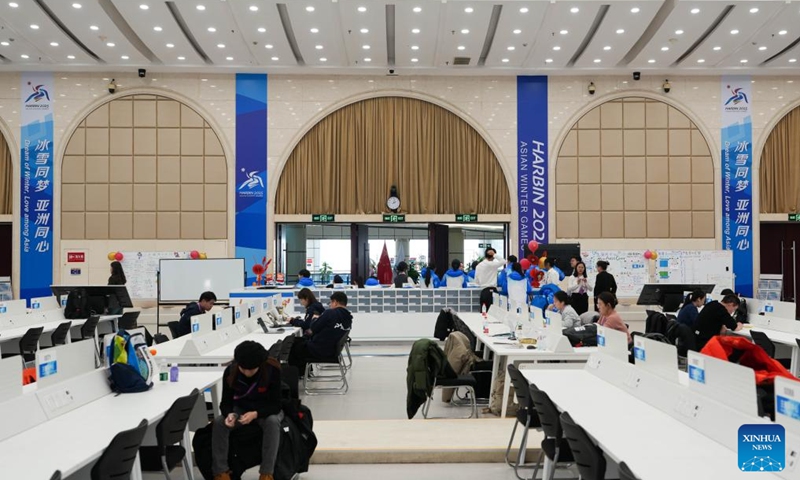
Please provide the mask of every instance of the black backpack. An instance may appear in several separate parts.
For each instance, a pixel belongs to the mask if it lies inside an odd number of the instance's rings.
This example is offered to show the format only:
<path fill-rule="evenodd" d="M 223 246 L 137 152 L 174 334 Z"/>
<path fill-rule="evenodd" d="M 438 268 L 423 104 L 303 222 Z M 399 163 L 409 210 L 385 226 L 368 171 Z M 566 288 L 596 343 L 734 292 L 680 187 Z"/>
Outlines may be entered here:
<path fill-rule="evenodd" d="M 89 306 L 88 296 L 84 289 L 76 289 L 69 292 L 67 299 L 64 312 L 65 319 L 88 319 L 91 314 Z"/>
<path fill-rule="evenodd" d="M 590 324 L 577 327 L 573 327 L 562 330 L 563 335 L 567 337 L 573 347 L 581 346 L 585 347 L 592 346 L 597 346 L 597 324 Z"/>

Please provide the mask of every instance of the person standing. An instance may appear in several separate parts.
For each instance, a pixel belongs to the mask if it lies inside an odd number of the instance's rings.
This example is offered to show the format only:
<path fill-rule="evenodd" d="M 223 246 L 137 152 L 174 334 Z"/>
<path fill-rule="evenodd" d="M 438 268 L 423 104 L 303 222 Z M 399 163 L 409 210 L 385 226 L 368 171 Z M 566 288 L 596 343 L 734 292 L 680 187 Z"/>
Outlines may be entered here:
<path fill-rule="evenodd" d="M 397 273 L 393 281 L 395 288 L 403 288 L 409 285 L 414 286 L 413 280 L 410 280 L 408 273 L 408 264 L 404 261 L 402 261 L 397 264 L 396 269 Z"/>
<path fill-rule="evenodd" d="M 596 267 L 598 273 L 595 280 L 594 291 L 593 290 L 594 298 L 595 310 L 599 312 L 597 299 L 600 294 L 606 292 L 610 293 L 616 298 L 617 286 L 614 276 L 607 271 L 610 263 L 602 260 L 597 262 Z"/>
<path fill-rule="evenodd" d="M 569 284 L 566 290 L 570 297 L 570 303 L 578 314 L 581 315 L 589 310 L 588 305 L 588 292 L 592 290 L 592 286 L 590 283 L 586 273 L 586 265 L 581 261 L 576 263 L 573 274 L 569 279 Z"/>
<path fill-rule="evenodd" d="M 474 279 L 477 286 L 484 288 L 493 287 L 497 287 L 498 283 L 498 273 L 504 266 L 504 260 L 496 255 L 496 251 L 494 248 L 490 247 L 485 250 L 484 258 L 475 268 L 475 277 Z"/>
<path fill-rule="evenodd" d="M 426 289 L 430 289 L 439 288 L 441 280 L 435 272 L 436 268 L 434 262 L 430 261 L 427 266 L 422 269 L 420 283 L 421 287 Z"/>
<path fill-rule="evenodd" d="M 555 260 L 549 258 L 545 258 L 544 262 L 544 266 L 545 274 L 541 285 L 549 285 L 547 284 L 558 285 L 560 282 L 560 277 L 558 272 L 555 267 Z"/>
<path fill-rule="evenodd" d="M 505 267 L 500 272 L 498 276 L 498 288 L 503 296 L 508 294 L 507 289 L 508 276 L 511 274 L 513 265 L 519 261 L 515 255 L 511 255 L 507 258 Z"/>
<path fill-rule="evenodd" d="M 126 285 L 127 280 L 120 262 L 119 261 L 115 261 L 110 264 L 110 276 L 108 280 L 108 286 L 117 285 Z M 107 313 L 110 315 L 121 315 L 123 312 L 123 307 L 120 306 L 116 296 L 112 295 L 108 297 L 107 304 Z"/>

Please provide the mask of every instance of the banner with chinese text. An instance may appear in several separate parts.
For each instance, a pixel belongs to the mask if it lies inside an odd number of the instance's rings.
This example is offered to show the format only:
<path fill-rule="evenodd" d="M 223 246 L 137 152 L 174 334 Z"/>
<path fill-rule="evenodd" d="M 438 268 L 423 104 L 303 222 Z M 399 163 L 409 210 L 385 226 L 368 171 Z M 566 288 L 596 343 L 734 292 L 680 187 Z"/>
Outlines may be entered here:
<path fill-rule="evenodd" d="M 21 150 L 20 163 L 21 185 L 20 220 L 20 298 L 25 299 L 52 295 L 49 287 L 52 283 L 53 259 L 53 164 L 53 120 L 54 116 L 53 99 L 53 76 L 49 72 L 22 73 L 21 92 Z"/>
<path fill-rule="evenodd" d="M 517 189 L 518 202 L 519 254 L 520 258 L 524 257 L 525 246 L 532 240 L 542 243 L 548 242 L 548 129 L 548 80 L 546 76 L 517 76 L 517 126 L 518 130 Z"/>
<path fill-rule="evenodd" d="M 753 297 L 753 250 L 752 241 L 753 233 L 752 192 L 752 158 L 751 81 L 749 76 L 723 76 L 721 86 L 721 126 L 722 222 L 722 249 L 733 250 L 733 263 L 735 278 L 735 291 L 746 297 Z"/>

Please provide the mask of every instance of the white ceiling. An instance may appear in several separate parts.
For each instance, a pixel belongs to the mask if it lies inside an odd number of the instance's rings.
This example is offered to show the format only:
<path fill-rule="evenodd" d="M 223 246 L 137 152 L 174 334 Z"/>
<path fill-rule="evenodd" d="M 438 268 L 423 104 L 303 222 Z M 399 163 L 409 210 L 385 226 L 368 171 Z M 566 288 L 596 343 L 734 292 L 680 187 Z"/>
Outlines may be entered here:
<path fill-rule="evenodd" d="M 796 72 L 800 55 L 800 3 L 783 0 L 722 1 L 718 0 L 393 0 L 13 0 L 0 0 L 0 59 L 5 70 L 38 70 L 109 71 L 144 68 L 154 71 L 191 72 L 262 71 L 272 73 L 339 74 L 344 73 L 385 74 L 392 68 L 399 74 L 511 75 L 520 74 L 608 74 L 634 71 L 696 74 Z M 467 66 L 453 66 L 456 56 L 468 58 Z"/>

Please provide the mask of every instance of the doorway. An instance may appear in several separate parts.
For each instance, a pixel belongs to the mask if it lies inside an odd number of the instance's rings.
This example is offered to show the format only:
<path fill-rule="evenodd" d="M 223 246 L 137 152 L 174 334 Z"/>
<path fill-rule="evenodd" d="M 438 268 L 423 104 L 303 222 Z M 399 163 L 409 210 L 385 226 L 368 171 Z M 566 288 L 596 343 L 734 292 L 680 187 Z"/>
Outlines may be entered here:
<path fill-rule="evenodd" d="M 789 302 L 796 302 L 798 291 L 797 277 L 800 269 L 800 256 L 798 250 L 800 246 L 800 223 L 761 223 L 760 253 L 762 274 L 773 274 L 782 275 L 783 281 L 782 301 Z M 800 317 L 800 310 L 796 310 L 796 318 Z"/>

